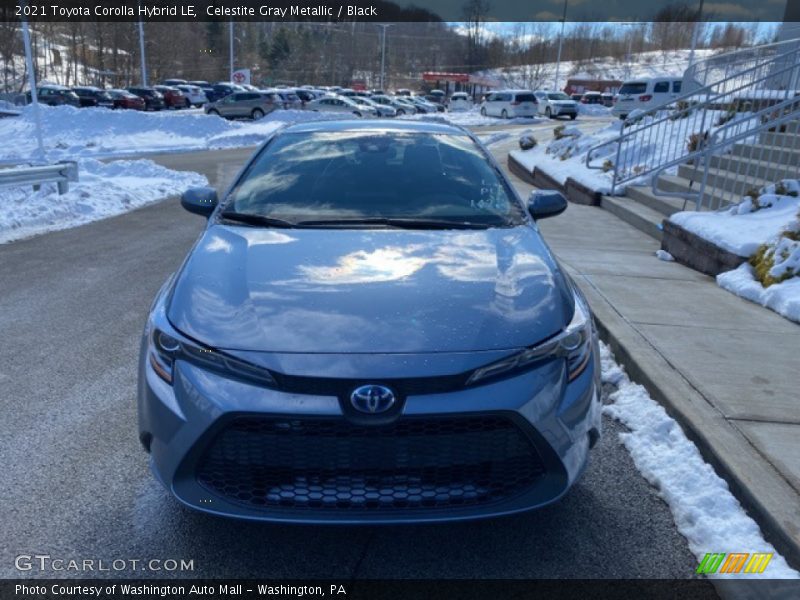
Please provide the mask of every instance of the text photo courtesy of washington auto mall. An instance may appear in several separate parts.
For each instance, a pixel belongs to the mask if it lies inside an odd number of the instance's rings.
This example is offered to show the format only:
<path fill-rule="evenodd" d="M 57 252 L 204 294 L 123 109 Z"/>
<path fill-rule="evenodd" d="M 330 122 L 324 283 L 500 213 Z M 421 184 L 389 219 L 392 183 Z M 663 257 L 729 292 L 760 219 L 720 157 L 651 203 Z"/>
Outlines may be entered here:
<path fill-rule="evenodd" d="M 317 0 L 0 0 L 0 600 L 315 598 L 374 600 L 637 599 L 794 600 L 800 592 L 800 0 L 605 0 Z"/>

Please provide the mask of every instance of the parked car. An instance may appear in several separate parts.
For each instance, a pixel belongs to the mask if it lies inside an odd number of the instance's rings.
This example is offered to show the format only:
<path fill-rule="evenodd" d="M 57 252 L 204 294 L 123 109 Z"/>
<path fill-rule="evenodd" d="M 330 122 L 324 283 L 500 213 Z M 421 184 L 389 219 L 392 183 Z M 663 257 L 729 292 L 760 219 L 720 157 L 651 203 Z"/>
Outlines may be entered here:
<path fill-rule="evenodd" d="M 626 118 L 633 110 L 642 110 L 646 111 L 657 107 L 668 105 L 681 94 L 682 77 L 655 77 L 630 80 L 623 82 L 611 112 L 622 119 Z"/>
<path fill-rule="evenodd" d="M 145 110 L 161 110 L 165 108 L 165 105 L 163 95 L 155 89 L 151 87 L 130 87 L 126 90 L 142 98 L 145 103 Z"/>
<path fill-rule="evenodd" d="M 280 89 L 275 91 L 283 103 L 283 108 L 289 110 L 302 110 L 306 105 L 292 89 Z"/>
<path fill-rule="evenodd" d="M 59 106 L 64 105 L 80 107 L 80 100 L 77 94 L 69 88 L 65 86 L 48 84 L 37 88 L 37 98 L 40 103 L 51 106 Z M 32 101 L 30 92 L 27 92 L 26 97 L 28 104 Z"/>
<path fill-rule="evenodd" d="M 392 106 L 383 104 L 376 102 L 370 98 L 360 97 L 356 97 L 352 99 L 358 104 L 363 104 L 375 108 L 379 117 L 393 117 L 397 116 L 397 109 Z"/>
<path fill-rule="evenodd" d="M 588 91 L 583 94 L 580 100 L 581 104 L 603 104 L 602 95 L 600 92 L 594 91 Z"/>
<path fill-rule="evenodd" d="M 371 100 L 380 105 L 393 107 L 396 111 L 396 116 L 402 116 L 408 114 L 416 114 L 417 110 L 413 105 L 409 105 L 405 102 L 401 102 L 398 98 L 383 94 L 385 95 L 376 95 L 372 96 Z"/>
<path fill-rule="evenodd" d="M 603 93 L 602 96 L 602 102 L 604 106 L 609 107 L 613 107 L 614 103 L 614 98 L 615 98 L 614 94 L 608 93 Z"/>
<path fill-rule="evenodd" d="M 418 96 L 436 107 L 437 112 L 445 112 L 446 108 L 444 99 L 437 95 L 428 94 L 424 96 Z"/>
<path fill-rule="evenodd" d="M 500 90 L 490 94 L 483 103 L 480 111 L 483 116 L 492 116 L 504 118 L 531 117 L 537 115 L 537 99 L 530 90 Z"/>
<path fill-rule="evenodd" d="M 80 102 L 80 107 L 95 107 L 114 108 L 113 98 L 104 90 L 93 86 L 80 86 L 71 88 L 78 97 Z"/>
<path fill-rule="evenodd" d="M 563 116 L 567 116 L 573 120 L 577 117 L 577 103 L 569 97 L 565 92 L 541 90 L 534 93 L 537 100 L 538 113 L 549 118 L 557 118 Z"/>
<path fill-rule="evenodd" d="M 581 93 L 572 93 L 571 95 L 570 93 L 570 98 L 574 101 L 579 102 L 582 100 L 583 94 Z"/>
<path fill-rule="evenodd" d="M 207 103 L 204 108 L 205 113 L 230 119 L 235 118 L 251 118 L 257 121 L 279 107 L 274 94 L 264 92 L 236 91 L 214 102 Z"/>
<path fill-rule="evenodd" d="M 211 86 L 211 96 L 206 92 L 209 101 L 213 102 L 221 99 L 228 95 L 238 91 L 244 91 L 244 89 L 235 84 L 221 82 Z"/>
<path fill-rule="evenodd" d="M 170 108 L 179 109 L 187 107 L 187 100 L 182 91 L 176 87 L 158 85 L 153 87 L 164 96 L 165 108 Z"/>
<path fill-rule="evenodd" d="M 398 89 L 395 93 L 396 96 L 411 96 L 412 94 L 411 90 L 410 89 L 400 88 L 402 89 Z"/>
<path fill-rule="evenodd" d="M 299 88 L 293 91 L 304 105 L 322 95 L 314 90 L 312 90 L 305 88 Z"/>
<path fill-rule="evenodd" d="M 184 94 L 187 107 L 193 106 L 196 107 L 202 107 L 209 100 L 201 87 L 188 84 L 180 84 L 175 86 Z"/>
<path fill-rule="evenodd" d="M 408 114 L 413 114 L 425 112 L 422 108 L 418 106 L 411 100 L 411 96 L 406 96 L 396 95 L 394 97 L 396 101 L 406 106 Z"/>
<path fill-rule="evenodd" d="M 258 521 L 353 524 L 449 521 L 504 515 L 549 505 L 579 481 L 601 432 L 602 402 L 598 332 L 585 296 L 555 258 L 534 223 L 568 209 L 561 193 L 536 191 L 524 202 L 480 142 L 463 129 L 439 123 L 395 122 L 383 128 L 374 122 L 325 121 L 292 125 L 269 136 L 220 200 L 212 188 L 194 188 L 182 194 L 182 206 L 208 220 L 189 254 L 154 297 L 139 344 L 137 432 L 157 482 L 188 507 L 215 515 Z"/>
<path fill-rule="evenodd" d="M 306 106 L 307 109 L 317 112 L 325 112 L 348 113 L 360 117 L 374 117 L 378 116 L 378 110 L 374 107 L 358 103 L 353 99 L 343 96 L 336 96 L 330 95 L 309 102 Z"/>
<path fill-rule="evenodd" d="M 185 85 L 189 82 L 183 79 L 167 79 L 163 81 L 161 85 L 168 86 L 172 86 Z"/>
<path fill-rule="evenodd" d="M 464 111 L 473 109 L 473 104 L 472 100 L 468 94 L 464 92 L 455 92 L 450 98 L 448 105 L 448 109 L 451 111 Z"/>
<path fill-rule="evenodd" d="M 145 102 L 143 98 L 123 89 L 111 89 L 108 92 L 112 99 L 114 109 L 122 109 L 145 110 L 146 108 Z"/>
<path fill-rule="evenodd" d="M 438 112 L 438 109 L 436 105 L 430 102 L 419 96 L 410 96 L 405 99 L 412 103 L 417 109 L 419 113 L 425 114 L 429 114 Z"/>

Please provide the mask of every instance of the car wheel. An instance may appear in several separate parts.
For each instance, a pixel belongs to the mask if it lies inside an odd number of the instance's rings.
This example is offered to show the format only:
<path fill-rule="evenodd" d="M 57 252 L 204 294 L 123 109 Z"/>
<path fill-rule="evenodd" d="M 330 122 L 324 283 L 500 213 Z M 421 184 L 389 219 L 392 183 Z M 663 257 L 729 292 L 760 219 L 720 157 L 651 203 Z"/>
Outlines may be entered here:
<path fill-rule="evenodd" d="M 355 111 L 352 113 L 357 117 L 361 118 L 362 116 L 361 112 Z"/>
<path fill-rule="evenodd" d="M 576 114 L 571 114 L 570 117 L 571 120 L 575 120 L 577 116 Z"/>
<path fill-rule="evenodd" d="M 545 113 L 546 117 L 549 118 L 553 118 L 552 116 L 550 107 L 547 107 Z"/>
<path fill-rule="evenodd" d="M 218 111 L 215 109 L 210 109 L 207 114 L 219 117 L 220 115 L 219 111 Z"/>
<path fill-rule="evenodd" d="M 501 118 L 504 119 L 508 119 L 508 114 L 506 110 L 504 108 L 501 113 Z"/>
<path fill-rule="evenodd" d="M 264 117 L 265 116 L 264 112 L 260 109 L 257 108 L 252 111 L 251 116 L 253 120 L 258 120 Z"/>
<path fill-rule="evenodd" d="M 188 109 L 192 107 L 192 105 L 189 99 L 187 98 L 185 101 L 185 107 Z"/>
<path fill-rule="evenodd" d="M 481 107 L 480 112 L 481 115 L 485 117 L 487 116 L 487 112 L 485 107 Z"/>
<path fill-rule="evenodd" d="M 399 116 L 405 115 L 406 114 L 404 110 L 402 109 L 398 109 L 396 114 Z"/>

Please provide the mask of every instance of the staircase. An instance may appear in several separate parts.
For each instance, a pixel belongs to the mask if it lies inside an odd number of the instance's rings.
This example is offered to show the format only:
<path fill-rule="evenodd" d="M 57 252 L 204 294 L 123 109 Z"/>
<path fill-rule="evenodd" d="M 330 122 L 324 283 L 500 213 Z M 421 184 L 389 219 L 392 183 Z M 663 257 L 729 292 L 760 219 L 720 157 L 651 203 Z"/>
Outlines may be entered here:
<path fill-rule="evenodd" d="M 714 210 L 740 201 L 748 192 L 785 178 L 800 178 L 800 119 L 794 119 L 785 123 L 782 132 L 761 131 L 752 141 L 734 143 L 725 154 L 711 154 L 709 158 L 703 201 L 699 210 Z M 628 185 L 624 196 L 603 196 L 600 206 L 660 241 L 662 235 L 661 224 L 662 220 L 679 211 L 695 208 L 688 200 L 699 193 L 704 176 L 705 166 L 684 163 L 678 166 L 676 175 L 661 174 L 657 181 L 657 190 L 653 191 L 653 186 Z"/>
<path fill-rule="evenodd" d="M 684 76 L 684 89 L 691 90 L 676 100 L 674 105 L 654 108 L 639 121 L 625 122 L 620 136 L 590 149 L 586 161 L 588 168 L 603 168 L 611 155 L 614 176 L 611 194 L 601 199 L 601 206 L 656 239 L 662 239 L 662 220 L 680 210 L 715 210 L 741 201 L 742 197 L 780 179 L 800 178 L 800 39 L 714 56 L 688 69 Z M 687 139 L 698 132 L 705 136 L 691 152 L 687 148 Z M 720 115 L 730 110 L 735 116 L 727 122 L 720 122 Z M 653 151 L 653 140 L 667 140 Z"/>

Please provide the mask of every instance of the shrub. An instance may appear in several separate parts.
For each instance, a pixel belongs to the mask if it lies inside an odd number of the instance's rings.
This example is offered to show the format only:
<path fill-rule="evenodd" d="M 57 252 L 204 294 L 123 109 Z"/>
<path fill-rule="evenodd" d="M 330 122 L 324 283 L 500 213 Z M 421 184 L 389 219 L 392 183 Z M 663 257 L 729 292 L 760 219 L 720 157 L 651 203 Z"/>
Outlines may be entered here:
<path fill-rule="evenodd" d="M 534 148 L 538 143 L 535 137 L 531 135 L 522 135 L 519 140 L 519 145 L 522 150 L 528 150 Z"/>
<path fill-rule="evenodd" d="M 614 164 L 610 159 L 606 159 L 603 163 L 602 168 L 603 172 L 608 172 L 614 169 Z"/>
<path fill-rule="evenodd" d="M 708 137 L 708 131 L 701 133 L 694 133 L 690 135 L 687 141 L 687 149 L 689 153 L 701 150 L 703 148 Z"/>
<path fill-rule="evenodd" d="M 561 139 L 565 137 L 564 132 L 566 126 L 564 125 L 560 125 L 556 127 L 555 127 L 553 131 L 553 136 L 555 140 Z"/>

